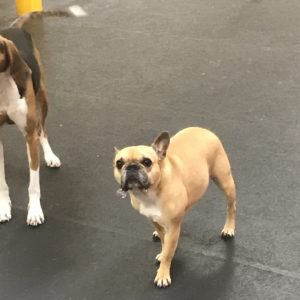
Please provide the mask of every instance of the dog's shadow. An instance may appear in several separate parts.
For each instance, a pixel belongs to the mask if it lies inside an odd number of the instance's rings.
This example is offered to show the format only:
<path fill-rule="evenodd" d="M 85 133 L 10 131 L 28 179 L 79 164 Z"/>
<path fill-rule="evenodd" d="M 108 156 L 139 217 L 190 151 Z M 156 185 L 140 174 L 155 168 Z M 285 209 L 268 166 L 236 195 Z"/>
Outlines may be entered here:
<path fill-rule="evenodd" d="M 195 261 L 195 253 L 192 254 L 192 263 L 189 259 L 189 252 L 194 252 L 191 250 L 184 251 L 185 253 L 179 248 L 173 260 L 171 273 L 172 281 L 172 285 L 166 289 L 161 289 L 157 288 L 152 284 L 145 287 L 141 299 L 195 299 L 205 299 L 209 300 L 224 299 L 229 299 L 230 297 L 229 293 L 232 289 L 232 284 L 236 265 L 233 260 L 235 249 L 235 242 L 233 238 L 232 240 L 221 241 L 216 243 L 224 243 L 225 256 L 223 257 L 218 255 L 208 254 L 208 256 L 199 253 L 199 260 Z"/>
<path fill-rule="evenodd" d="M 173 284 L 169 289 L 167 298 L 173 299 L 180 292 L 182 296 L 182 299 L 207 299 L 211 300 L 220 299 L 227 299 L 228 294 L 232 288 L 232 281 L 236 265 L 233 260 L 235 249 L 235 239 L 223 241 L 225 248 L 225 257 L 221 258 L 209 255 L 208 258 L 202 255 L 198 258 L 202 260 L 208 260 L 204 263 L 201 263 L 201 266 L 205 265 L 205 269 L 191 268 L 190 264 L 185 256 L 179 256 L 176 260 L 176 255 L 173 261 L 172 268 L 172 280 Z"/>
<path fill-rule="evenodd" d="M 205 299 L 209 300 L 224 299 L 230 299 L 230 293 L 232 289 L 233 280 L 236 263 L 233 260 L 235 249 L 235 239 L 224 241 L 214 240 L 213 243 L 219 245 L 224 244 L 224 256 L 221 254 L 206 253 L 201 250 L 198 256 L 191 248 L 186 251 L 180 246 L 173 260 L 171 270 L 172 284 L 169 288 L 161 289 L 157 288 L 153 283 L 156 269 L 153 259 L 154 255 L 159 251 L 160 247 L 159 243 L 155 247 L 157 251 L 153 251 L 153 246 L 151 246 L 152 241 L 136 241 L 125 251 L 119 249 L 121 255 L 111 264 L 107 267 L 105 279 L 101 278 L 102 285 L 112 282 L 122 282 L 121 285 L 114 286 L 112 293 L 116 298 L 130 293 L 131 299 L 142 299 L 146 300 L 159 299 L 185 299 L 192 300 Z"/>

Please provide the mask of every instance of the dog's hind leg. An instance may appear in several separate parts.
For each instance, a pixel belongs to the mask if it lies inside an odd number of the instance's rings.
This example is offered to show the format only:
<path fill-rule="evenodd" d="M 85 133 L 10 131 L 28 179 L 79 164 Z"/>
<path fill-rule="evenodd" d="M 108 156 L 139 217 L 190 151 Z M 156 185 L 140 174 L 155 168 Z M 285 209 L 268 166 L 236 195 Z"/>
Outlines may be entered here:
<path fill-rule="evenodd" d="M 213 167 L 211 171 L 211 176 L 215 181 L 220 188 L 224 193 L 227 199 L 227 214 L 225 224 L 221 234 L 224 239 L 233 237 L 235 233 L 236 213 L 236 190 L 235 183 L 233 178 L 229 161 L 225 150 L 221 147 L 216 157 Z"/>
<path fill-rule="evenodd" d="M 57 168 L 61 166 L 61 162 L 59 158 L 56 156 L 52 150 L 48 140 L 48 137 L 45 128 L 44 128 L 41 133 L 40 141 L 43 149 L 44 154 L 44 158 L 46 163 L 48 167 Z"/>
<path fill-rule="evenodd" d="M 1 136 L 0 138 L 0 222 L 5 222 L 10 220 L 11 218 L 11 203 L 9 195 L 9 191 L 5 178 L 4 154 L 3 146 Z"/>
<path fill-rule="evenodd" d="M 56 156 L 52 150 L 50 145 L 48 139 L 47 131 L 45 127 L 45 120 L 47 115 L 48 109 L 48 105 L 47 96 L 45 90 L 44 84 L 41 82 L 41 87 L 37 95 L 37 98 L 41 106 L 42 120 L 42 130 L 40 138 L 40 142 L 43 149 L 45 162 L 46 162 L 47 166 L 52 167 L 60 167 L 61 165 L 60 159 Z"/>

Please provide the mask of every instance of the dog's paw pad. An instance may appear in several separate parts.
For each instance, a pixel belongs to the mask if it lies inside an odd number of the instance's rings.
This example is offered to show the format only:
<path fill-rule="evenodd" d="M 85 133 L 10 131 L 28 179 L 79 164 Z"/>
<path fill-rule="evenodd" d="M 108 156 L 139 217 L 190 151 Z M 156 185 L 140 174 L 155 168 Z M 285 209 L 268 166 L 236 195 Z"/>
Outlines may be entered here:
<path fill-rule="evenodd" d="M 226 240 L 230 239 L 234 237 L 235 233 L 234 229 L 232 229 L 224 228 L 221 233 L 221 237 Z"/>
<path fill-rule="evenodd" d="M 0 201 L 0 223 L 6 222 L 10 220 L 11 218 L 11 202 L 9 201 Z"/>
<path fill-rule="evenodd" d="M 152 235 L 152 238 L 154 242 L 156 242 L 160 241 L 160 239 L 159 235 L 157 231 L 154 231 Z"/>
<path fill-rule="evenodd" d="M 37 226 L 43 223 L 44 223 L 44 215 L 42 210 L 41 207 L 33 207 L 28 210 L 27 221 L 27 225 L 32 226 Z"/>
<path fill-rule="evenodd" d="M 161 276 L 158 274 L 155 279 L 154 282 L 155 285 L 160 288 L 165 288 L 171 285 L 171 280 L 170 275 L 162 276 Z"/>
<path fill-rule="evenodd" d="M 61 166 L 61 162 L 59 158 L 54 154 L 49 155 L 45 156 L 45 161 L 48 167 L 55 168 L 59 168 Z"/>

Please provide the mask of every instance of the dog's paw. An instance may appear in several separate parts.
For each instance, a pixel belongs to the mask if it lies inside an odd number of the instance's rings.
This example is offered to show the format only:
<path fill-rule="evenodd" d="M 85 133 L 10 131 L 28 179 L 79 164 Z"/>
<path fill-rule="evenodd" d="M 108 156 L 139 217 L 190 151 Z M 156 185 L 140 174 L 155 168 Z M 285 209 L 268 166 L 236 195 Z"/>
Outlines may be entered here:
<path fill-rule="evenodd" d="M 46 163 L 48 167 L 55 168 L 59 168 L 61 166 L 61 162 L 59 158 L 53 153 L 49 154 L 46 154 L 44 158 Z"/>
<path fill-rule="evenodd" d="M 43 223 L 44 223 L 44 215 L 42 209 L 40 205 L 34 205 L 30 207 L 29 206 L 27 217 L 27 225 L 33 226 L 37 226 Z"/>
<path fill-rule="evenodd" d="M 226 240 L 229 239 L 233 238 L 235 234 L 235 230 L 231 228 L 229 228 L 225 226 L 221 233 L 221 237 Z"/>
<path fill-rule="evenodd" d="M 154 242 L 156 242 L 160 241 L 160 239 L 159 235 L 157 231 L 154 231 L 152 235 L 152 238 Z"/>
<path fill-rule="evenodd" d="M 9 198 L 9 196 L 1 197 L 0 198 L 0 222 L 6 222 L 10 220 L 11 218 L 11 202 Z"/>
<path fill-rule="evenodd" d="M 159 269 L 155 278 L 154 282 L 157 287 L 161 288 L 165 288 L 171 285 L 171 278 L 169 272 L 161 271 L 163 270 Z"/>

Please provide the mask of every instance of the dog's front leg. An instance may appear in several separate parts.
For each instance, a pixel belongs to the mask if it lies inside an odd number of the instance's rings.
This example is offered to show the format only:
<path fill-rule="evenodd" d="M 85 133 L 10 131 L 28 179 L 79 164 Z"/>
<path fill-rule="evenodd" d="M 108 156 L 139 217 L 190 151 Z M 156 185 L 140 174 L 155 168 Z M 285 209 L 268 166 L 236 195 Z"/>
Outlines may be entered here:
<path fill-rule="evenodd" d="M 39 137 L 38 133 L 35 131 L 26 136 L 27 146 L 27 151 L 29 164 L 30 176 L 30 181 L 28 190 L 29 192 L 28 215 L 27 216 L 27 224 L 32 226 L 36 226 L 44 222 L 44 217 L 40 202 L 40 189 L 39 170 L 40 158 Z"/>
<path fill-rule="evenodd" d="M 11 217 L 11 203 L 9 195 L 9 191 L 5 178 L 4 154 L 3 146 L 1 136 L 0 139 L 0 222 L 10 221 Z"/>
<path fill-rule="evenodd" d="M 180 231 L 180 222 L 175 222 L 177 223 L 173 223 L 165 229 L 164 240 L 162 246 L 163 246 L 162 251 L 160 258 L 160 266 L 157 272 L 154 282 L 158 287 L 166 287 L 170 285 L 171 283 L 170 271 L 171 263 L 177 247 Z"/>

